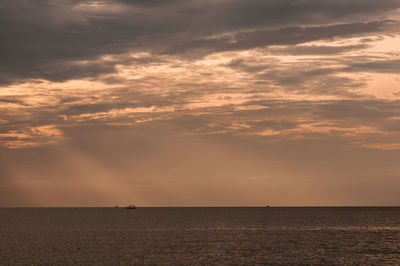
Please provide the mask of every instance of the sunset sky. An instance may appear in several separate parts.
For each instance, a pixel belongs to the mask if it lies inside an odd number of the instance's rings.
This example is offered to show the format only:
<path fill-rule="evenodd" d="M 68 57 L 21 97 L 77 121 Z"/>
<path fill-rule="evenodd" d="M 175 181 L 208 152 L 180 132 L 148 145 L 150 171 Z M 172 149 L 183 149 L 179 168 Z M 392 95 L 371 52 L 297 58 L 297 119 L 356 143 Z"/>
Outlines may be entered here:
<path fill-rule="evenodd" d="M 278 206 L 333 205 L 400 205 L 400 0 L 120 0 L 100 1 L 60 0 L 1 0 L 0 5 L 0 206 L 109 206 L 135 203 L 140 206 L 262 206 L 266 204 Z"/>

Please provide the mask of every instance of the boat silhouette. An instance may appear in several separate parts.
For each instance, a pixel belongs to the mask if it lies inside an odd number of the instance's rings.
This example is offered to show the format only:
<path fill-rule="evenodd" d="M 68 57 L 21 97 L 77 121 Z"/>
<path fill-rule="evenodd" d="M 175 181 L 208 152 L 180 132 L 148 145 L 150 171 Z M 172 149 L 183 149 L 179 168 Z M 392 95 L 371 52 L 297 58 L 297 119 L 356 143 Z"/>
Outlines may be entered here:
<path fill-rule="evenodd" d="M 134 205 L 129 205 L 125 208 L 128 209 L 136 209 L 136 206 Z"/>

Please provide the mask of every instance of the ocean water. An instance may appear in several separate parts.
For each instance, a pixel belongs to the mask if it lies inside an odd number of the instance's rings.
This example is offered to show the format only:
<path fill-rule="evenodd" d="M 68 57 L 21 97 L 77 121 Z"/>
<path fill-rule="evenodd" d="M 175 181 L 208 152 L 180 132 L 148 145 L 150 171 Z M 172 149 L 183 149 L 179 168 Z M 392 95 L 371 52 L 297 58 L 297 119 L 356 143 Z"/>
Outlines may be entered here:
<path fill-rule="evenodd" d="M 242 265 L 315 264 L 338 265 L 349 264 L 400 265 L 400 208 L 284 208 L 273 207 L 269 208 L 138 208 L 134 211 L 121 208 L 0 208 L 0 265 L 159 265 L 238 264 Z"/>

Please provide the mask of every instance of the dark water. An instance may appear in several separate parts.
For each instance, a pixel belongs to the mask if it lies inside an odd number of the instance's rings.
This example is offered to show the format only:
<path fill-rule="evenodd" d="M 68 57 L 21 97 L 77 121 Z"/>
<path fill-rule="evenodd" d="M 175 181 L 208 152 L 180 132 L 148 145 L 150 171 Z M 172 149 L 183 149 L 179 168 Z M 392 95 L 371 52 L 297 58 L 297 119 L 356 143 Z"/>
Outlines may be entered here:
<path fill-rule="evenodd" d="M 0 209 L 0 265 L 52 264 L 65 265 L 81 265 L 178 264 L 327 264 L 375 264 L 400 265 L 400 208 L 273 208 L 139 208 L 135 210 L 108 208 L 14 208 Z"/>

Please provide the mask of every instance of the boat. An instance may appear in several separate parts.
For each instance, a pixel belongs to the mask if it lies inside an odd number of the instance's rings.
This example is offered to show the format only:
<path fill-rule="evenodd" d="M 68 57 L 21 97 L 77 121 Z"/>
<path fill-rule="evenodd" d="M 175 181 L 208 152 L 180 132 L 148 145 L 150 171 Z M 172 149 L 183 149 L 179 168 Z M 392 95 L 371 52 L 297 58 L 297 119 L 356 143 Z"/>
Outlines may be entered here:
<path fill-rule="evenodd" d="M 136 209 L 136 206 L 134 205 L 129 205 L 125 208 L 128 209 Z"/>

